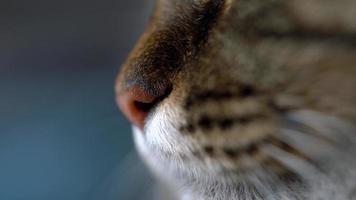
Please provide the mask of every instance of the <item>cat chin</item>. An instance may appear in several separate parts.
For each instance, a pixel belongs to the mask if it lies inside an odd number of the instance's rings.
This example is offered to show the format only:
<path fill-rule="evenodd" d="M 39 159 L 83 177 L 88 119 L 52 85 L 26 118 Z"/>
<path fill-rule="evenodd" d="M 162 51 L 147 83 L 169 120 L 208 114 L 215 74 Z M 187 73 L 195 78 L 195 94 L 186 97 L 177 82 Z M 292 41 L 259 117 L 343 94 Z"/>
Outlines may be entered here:
<path fill-rule="evenodd" d="M 207 163 L 196 157 L 193 152 L 197 150 L 197 144 L 193 145 L 192 141 L 182 137 L 182 134 L 176 126 L 185 122 L 180 120 L 184 114 L 177 108 L 171 105 L 170 104 L 169 109 L 164 109 L 164 105 L 157 111 L 149 116 L 144 129 L 142 130 L 136 127 L 133 127 L 134 138 L 136 147 L 139 153 L 150 169 L 154 172 L 156 176 L 162 179 L 167 179 L 171 182 L 180 182 L 187 186 L 192 182 L 210 183 L 213 184 L 220 183 L 224 185 L 237 183 L 242 179 L 244 179 L 244 174 L 238 174 L 236 169 L 227 168 L 220 160 L 211 160 Z"/>
<path fill-rule="evenodd" d="M 220 173 L 211 169 L 206 166 L 199 165 L 193 162 L 184 162 L 174 157 L 165 157 L 163 153 L 149 145 L 147 141 L 147 135 L 137 128 L 133 128 L 135 144 L 139 153 L 159 182 L 163 183 L 163 185 L 180 194 L 180 199 L 189 200 L 198 200 L 229 199 L 233 200 L 242 199 L 260 199 L 263 195 L 266 199 L 273 200 L 320 199 L 328 200 L 341 199 L 350 199 L 346 197 L 350 190 L 350 188 L 338 186 L 343 182 L 338 178 L 326 177 L 323 175 L 315 175 L 317 182 L 312 181 L 305 185 L 313 187 L 311 191 L 304 187 L 294 186 L 292 190 L 277 179 L 274 179 L 263 170 L 251 172 L 250 177 L 244 176 L 239 176 L 231 172 Z"/>
<path fill-rule="evenodd" d="M 150 137 L 157 135 L 147 131 L 147 130 L 152 131 L 154 130 L 145 129 L 146 131 L 143 131 L 136 127 L 133 127 L 133 132 L 136 148 L 141 157 L 149 168 L 159 180 L 173 187 L 184 188 L 199 188 L 217 184 L 225 187 L 225 186 L 238 184 L 244 178 L 234 172 L 226 170 L 219 162 L 211 163 L 207 164 L 197 160 L 193 155 L 185 159 L 180 156 L 180 150 L 170 152 L 168 147 L 164 148 L 162 142 L 159 147 L 154 146 L 158 144 L 151 142 L 156 140 Z M 177 147 L 175 148 L 182 150 L 182 147 Z"/>
<path fill-rule="evenodd" d="M 196 160 L 191 154 L 189 159 L 182 159 L 182 154 L 190 151 L 188 142 L 180 140 L 176 138 L 178 133 L 175 129 L 171 128 L 172 132 L 168 133 L 166 128 L 156 129 L 157 126 L 150 127 L 146 127 L 143 131 L 136 127 L 133 127 L 133 132 L 136 148 L 141 157 L 149 168 L 159 180 L 170 184 L 174 183 L 172 187 L 193 186 L 189 183 L 198 182 L 216 182 L 221 175 L 215 171 L 207 168 L 207 166 Z M 167 123 L 160 120 L 158 116 L 157 121 L 153 120 L 148 124 L 152 126 L 155 123 Z M 169 142 L 160 136 L 164 136 L 168 137 L 177 143 Z M 176 142 L 180 142 L 180 144 Z"/>
<path fill-rule="evenodd" d="M 234 192 L 239 186 L 243 190 L 247 190 L 253 188 L 257 188 L 258 192 L 264 191 L 267 194 L 279 194 L 283 196 L 297 195 L 298 198 L 283 198 L 286 199 L 307 199 L 296 194 L 306 194 L 300 191 L 291 191 L 278 180 L 271 179 L 271 175 L 262 170 L 251 172 L 251 177 L 240 176 L 235 173 L 227 171 L 220 166 L 218 162 L 209 164 L 209 166 L 197 161 L 190 153 L 194 148 L 190 142 L 184 139 L 175 125 L 180 123 L 174 120 L 179 112 L 165 111 L 158 112 L 150 117 L 143 131 L 135 127 L 133 128 L 135 144 L 139 153 L 152 171 L 158 179 L 175 187 L 196 191 L 201 194 L 207 194 L 206 187 L 216 191 L 220 190 L 226 190 L 214 193 L 227 194 L 236 197 L 237 194 L 226 192 L 227 191 Z M 290 159 L 291 157 L 275 152 L 278 157 L 297 172 L 300 170 L 300 175 L 306 179 L 307 185 L 313 188 L 312 193 L 307 192 L 309 196 L 314 197 L 308 199 L 347 199 L 342 195 L 347 195 L 355 184 L 353 176 L 343 176 L 342 164 L 346 161 L 354 163 L 352 159 L 346 160 L 339 156 L 331 154 L 319 154 L 322 149 L 327 150 L 327 147 L 315 150 L 316 155 L 325 155 L 337 161 L 338 159 L 344 162 L 323 162 L 326 170 L 326 164 L 330 165 L 330 172 L 338 174 L 330 176 L 313 169 L 308 170 L 302 166 L 309 164 L 307 162 Z M 317 130 L 333 124 L 335 127 L 321 131 L 325 136 L 333 138 L 341 142 L 347 141 L 354 143 L 354 138 L 348 134 L 354 133 L 354 126 L 348 126 L 336 119 L 331 119 L 319 113 L 311 112 L 298 112 L 288 117 L 296 121 L 310 126 Z M 309 145 L 305 142 L 301 145 L 305 148 L 311 146 L 308 150 L 309 154 L 313 154 L 313 143 Z M 304 134 L 291 134 L 287 130 L 285 134 L 290 134 L 294 137 L 311 137 Z M 196 199 L 211 199 L 207 197 L 200 198 L 198 193 Z M 182 159 L 181 154 L 188 156 L 188 159 Z M 242 198 L 249 199 L 244 197 L 251 195 L 246 193 Z M 269 199 L 279 199 L 271 196 Z M 225 199 L 234 199 L 227 196 Z M 301 121 L 301 119 L 309 119 L 306 121 Z M 330 125 L 330 121 L 335 122 Z M 344 127 L 349 127 L 346 131 Z M 344 174 L 349 174 L 346 170 Z M 350 137 L 342 137 L 346 135 Z M 347 180 L 347 184 L 343 183 Z"/>
<path fill-rule="evenodd" d="M 232 174 L 221 174 L 215 173 L 204 166 L 201 166 L 193 163 L 183 162 L 173 158 L 169 159 L 161 154 L 163 152 L 157 152 L 148 145 L 146 140 L 147 136 L 140 129 L 133 127 L 134 138 L 137 149 L 140 155 L 159 182 L 172 191 L 176 191 L 178 198 L 176 199 L 189 200 L 202 200 L 225 199 L 237 200 L 238 199 L 259 199 L 258 192 L 248 191 L 254 187 L 254 186 L 246 184 L 243 180 L 236 177 Z M 277 200 L 277 198 L 270 198 L 270 200 Z M 290 198 L 283 198 L 286 200 Z"/>

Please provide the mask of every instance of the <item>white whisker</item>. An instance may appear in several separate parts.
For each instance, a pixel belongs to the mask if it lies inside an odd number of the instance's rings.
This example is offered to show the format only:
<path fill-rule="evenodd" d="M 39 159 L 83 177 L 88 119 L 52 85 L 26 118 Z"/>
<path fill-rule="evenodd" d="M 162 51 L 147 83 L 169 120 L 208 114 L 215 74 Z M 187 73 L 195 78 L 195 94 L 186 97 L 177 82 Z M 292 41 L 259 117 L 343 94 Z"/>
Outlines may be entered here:
<path fill-rule="evenodd" d="M 346 145 L 351 144 L 356 142 L 356 136 L 355 138 L 356 131 L 356 127 L 352 124 L 345 121 L 339 118 L 331 116 L 321 113 L 313 111 L 304 110 L 302 111 L 295 112 L 287 114 L 287 118 L 291 120 L 316 130 L 318 134 L 338 143 Z"/>

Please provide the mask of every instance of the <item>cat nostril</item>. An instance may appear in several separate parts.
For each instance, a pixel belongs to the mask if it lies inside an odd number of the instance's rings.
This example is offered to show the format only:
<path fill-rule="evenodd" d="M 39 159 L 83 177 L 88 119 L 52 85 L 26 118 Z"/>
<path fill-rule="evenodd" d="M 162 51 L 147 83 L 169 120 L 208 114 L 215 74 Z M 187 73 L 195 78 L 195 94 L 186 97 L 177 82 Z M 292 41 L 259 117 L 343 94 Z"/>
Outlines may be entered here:
<path fill-rule="evenodd" d="M 136 126 L 141 129 L 143 129 L 146 117 L 151 110 L 153 108 L 170 93 L 171 90 L 167 90 L 163 95 L 152 95 L 147 91 L 141 88 L 137 85 L 135 85 L 124 91 L 119 93 L 117 97 L 117 101 L 119 106 L 122 111 L 131 122 Z"/>

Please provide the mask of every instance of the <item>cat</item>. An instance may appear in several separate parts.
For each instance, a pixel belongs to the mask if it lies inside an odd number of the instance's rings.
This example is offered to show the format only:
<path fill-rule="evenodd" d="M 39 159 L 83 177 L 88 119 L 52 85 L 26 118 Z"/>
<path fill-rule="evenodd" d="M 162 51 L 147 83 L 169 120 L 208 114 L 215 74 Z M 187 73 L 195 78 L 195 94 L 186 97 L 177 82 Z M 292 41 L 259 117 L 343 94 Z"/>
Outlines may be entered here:
<path fill-rule="evenodd" d="M 349 0 L 157 0 L 149 25 L 121 69 L 116 82 L 116 94 L 118 105 L 133 125 L 134 140 L 138 151 L 161 185 L 161 191 L 169 195 L 161 199 L 197 200 L 283 200 L 308 199 L 339 200 L 356 198 L 356 30 L 356 1 Z"/>

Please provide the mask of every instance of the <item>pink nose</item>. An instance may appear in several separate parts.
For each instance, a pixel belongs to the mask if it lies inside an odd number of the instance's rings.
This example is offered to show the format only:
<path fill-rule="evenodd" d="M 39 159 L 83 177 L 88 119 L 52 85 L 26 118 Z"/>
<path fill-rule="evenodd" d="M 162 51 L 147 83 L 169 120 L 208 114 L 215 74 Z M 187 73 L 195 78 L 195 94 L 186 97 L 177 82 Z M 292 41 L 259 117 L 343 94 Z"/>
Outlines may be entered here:
<path fill-rule="evenodd" d="M 122 92 L 118 95 L 117 100 L 119 106 L 122 111 L 131 122 L 132 123 L 136 126 L 141 129 L 145 128 L 144 127 L 145 120 L 151 108 L 157 103 L 158 99 L 161 99 L 160 96 L 156 96 L 152 95 L 148 92 L 136 85 L 135 85 Z"/>

